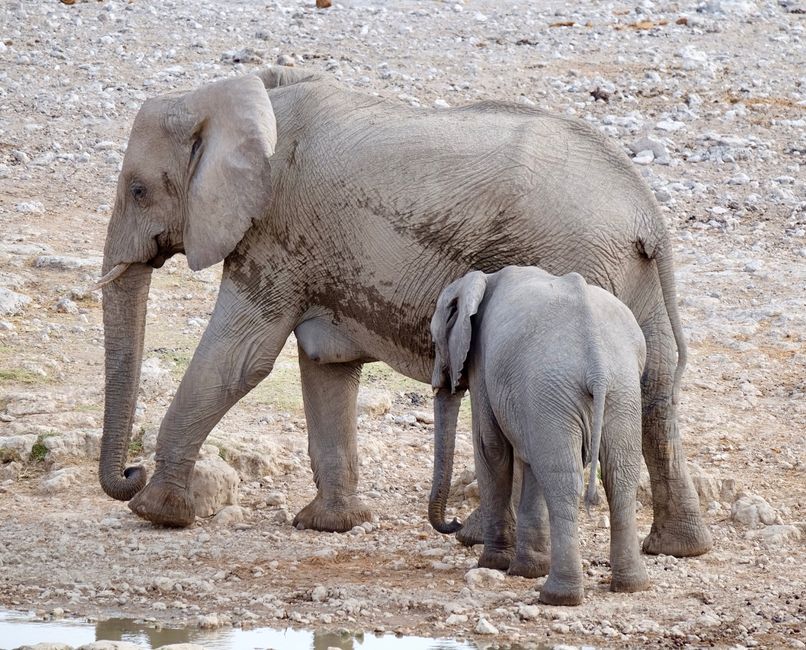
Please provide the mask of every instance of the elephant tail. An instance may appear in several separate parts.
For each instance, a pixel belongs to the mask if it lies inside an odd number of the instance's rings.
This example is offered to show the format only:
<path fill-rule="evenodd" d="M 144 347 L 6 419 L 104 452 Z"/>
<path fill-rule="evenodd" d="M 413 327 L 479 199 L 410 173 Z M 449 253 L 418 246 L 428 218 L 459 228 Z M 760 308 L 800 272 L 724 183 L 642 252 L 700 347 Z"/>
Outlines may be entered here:
<path fill-rule="evenodd" d="M 597 468 L 603 423 L 607 385 L 602 381 L 595 381 L 589 389 L 593 397 L 593 406 L 591 434 L 590 469 L 589 483 L 585 495 L 586 512 L 590 515 L 590 507 L 599 504 L 599 500 L 597 476 Z"/>
<path fill-rule="evenodd" d="M 684 335 L 677 304 L 671 241 L 668 232 L 664 229 L 660 239 L 654 247 L 650 247 L 649 242 L 643 240 L 638 242 L 643 253 L 650 259 L 654 259 L 658 272 L 665 309 L 671 326 L 677 349 L 677 362 L 673 379 L 672 402 L 676 405 L 679 401 L 679 395 L 682 378 L 687 362 L 687 346 Z"/>

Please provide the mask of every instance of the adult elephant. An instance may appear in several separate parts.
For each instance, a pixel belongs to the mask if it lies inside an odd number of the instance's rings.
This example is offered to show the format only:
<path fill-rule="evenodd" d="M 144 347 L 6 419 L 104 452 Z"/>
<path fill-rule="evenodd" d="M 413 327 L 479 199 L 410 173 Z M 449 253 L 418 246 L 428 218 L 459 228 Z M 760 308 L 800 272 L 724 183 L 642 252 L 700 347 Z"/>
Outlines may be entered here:
<path fill-rule="evenodd" d="M 414 110 L 288 70 L 270 68 L 257 75 L 217 82 L 189 93 L 164 95 L 145 102 L 134 122 L 120 177 L 104 253 L 105 407 L 100 474 L 103 489 L 142 517 L 159 524 L 182 526 L 194 521 L 188 484 L 198 451 L 209 432 L 230 407 L 268 375 L 289 333 L 296 332 L 316 498 L 297 515 L 295 523 L 319 530 L 344 531 L 371 517 L 357 490 L 356 400 L 362 363 L 380 359 L 407 376 L 429 382 L 434 360 L 428 324 L 440 289 L 472 268 L 490 273 L 508 264 L 539 265 L 555 275 L 575 271 L 621 298 L 632 309 L 645 334 L 649 351 L 643 383 L 643 448 L 653 491 L 654 522 L 644 550 L 680 556 L 704 553 L 711 545 L 686 468 L 673 405 L 674 374 L 684 361 L 684 346 L 677 349 L 666 305 L 676 314 L 670 243 L 652 195 L 620 150 L 584 123 L 528 108 L 493 101 L 441 111 Z M 165 416 L 158 437 L 155 473 L 147 483 L 143 467 L 124 468 L 141 366 L 146 305 L 152 269 L 181 251 L 194 271 L 225 260 L 215 311 Z"/>

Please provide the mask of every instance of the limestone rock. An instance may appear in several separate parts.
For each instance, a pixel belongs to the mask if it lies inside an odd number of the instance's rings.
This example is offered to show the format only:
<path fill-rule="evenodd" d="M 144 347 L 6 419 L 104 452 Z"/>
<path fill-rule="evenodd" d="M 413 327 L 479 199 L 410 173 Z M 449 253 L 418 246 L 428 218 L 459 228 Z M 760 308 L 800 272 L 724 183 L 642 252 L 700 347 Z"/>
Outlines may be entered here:
<path fill-rule="evenodd" d="M 21 313 L 25 306 L 31 303 L 31 297 L 18 293 L 2 287 L 0 287 L 0 314 L 7 315 L 12 315 Z"/>
<path fill-rule="evenodd" d="M 714 501 L 732 502 L 735 498 L 736 488 L 736 481 L 732 478 L 727 478 L 723 479 L 717 478 L 703 470 L 697 463 L 689 462 L 688 465 L 689 473 L 700 500 L 701 505 L 706 507 Z"/>
<path fill-rule="evenodd" d="M 46 494 L 52 494 L 63 491 L 71 486 L 81 482 L 81 470 L 77 467 L 68 467 L 55 470 L 43 478 L 40 484 L 41 491 Z"/>
<path fill-rule="evenodd" d="M 226 527 L 243 522 L 245 517 L 244 514 L 245 512 L 243 508 L 237 505 L 228 505 L 219 511 L 213 518 L 213 523 L 218 526 Z"/>
<path fill-rule="evenodd" d="M 221 511 L 226 505 L 238 505 L 238 488 L 239 480 L 238 473 L 222 459 L 218 455 L 199 459 L 195 465 L 191 485 L 196 517 L 209 517 Z"/>
<path fill-rule="evenodd" d="M 499 585 L 505 581 L 504 573 L 499 571 L 487 568 L 475 568 L 468 571 L 465 575 L 465 581 L 471 589 L 486 588 Z"/>
<path fill-rule="evenodd" d="M 742 493 L 732 505 L 731 510 L 731 519 L 750 528 L 758 528 L 776 523 L 777 515 L 774 509 L 760 496 L 754 494 Z"/>
<path fill-rule="evenodd" d="M 802 535 L 800 528 L 794 525 L 777 524 L 768 526 L 760 530 L 754 530 L 748 531 L 747 535 L 748 539 L 759 538 L 767 545 L 773 547 L 781 546 L 789 541 L 796 541 L 801 539 Z"/>
<path fill-rule="evenodd" d="M 478 634 L 489 635 L 494 635 L 498 634 L 498 629 L 483 617 L 481 617 L 478 622 L 475 628 L 475 632 Z"/>
<path fill-rule="evenodd" d="M 362 386 L 359 389 L 357 405 L 359 414 L 374 417 L 379 417 L 384 415 L 390 411 L 392 406 L 392 400 L 391 395 L 388 391 L 369 388 Z"/>
<path fill-rule="evenodd" d="M 37 436 L 33 434 L 23 434 L 15 436 L 6 436 L 0 437 L 0 461 L 7 460 L 27 460 L 31 453 L 34 445 L 37 441 Z"/>
<path fill-rule="evenodd" d="M 45 268 L 55 270 L 71 270 L 92 267 L 100 267 L 103 261 L 99 258 L 82 258 L 70 256 L 44 255 L 36 258 L 33 265 L 37 268 Z"/>
<path fill-rule="evenodd" d="M 22 464 L 16 461 L 12 461 L 7 463 L 0 463 L 0 482 L 11 480 L 12 481 L 17 481 L 22 470 Z"/>

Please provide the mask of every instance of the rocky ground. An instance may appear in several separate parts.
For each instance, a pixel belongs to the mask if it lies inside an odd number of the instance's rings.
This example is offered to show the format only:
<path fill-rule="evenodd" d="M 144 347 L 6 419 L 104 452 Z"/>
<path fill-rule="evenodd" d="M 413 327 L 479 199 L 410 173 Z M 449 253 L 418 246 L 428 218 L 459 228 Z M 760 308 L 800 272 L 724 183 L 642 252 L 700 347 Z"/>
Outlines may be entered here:
<path fill-rule="evenodd" d="M 474 638 L 485 643 L 693 646 L 806 647 L 806 510 L 806 344 L 806 5 L 801 1 L 714 0 L 570 3 L 478 0 L 346 0 L 321 11 L 304 1 L 75 2 L 6 0 L 0 18 L 0 466 L 0 606 L 47 616 L 151 617 L 163 624 L 342 628 Z M 366 368 L 359 429 L 364 489 L 378 519 L 345 535 L 293 530 L 289 520 L 314 495 L 292 340 L 271 377 L 233 409 L 211 435 L 200 466 L 217 486 L 199 497 L 202 517 L 188 530 L 157 530 L 102 494 L 95 475 L 102 414 L 102 333 L 99 294 L 88 289 L 99 273 L 106 224 L 131 121 L 144 98 L 255 70 L 264 63 L 292 65 L 334 76 L 347 86 L 426 109 L 492 98 L 538 105 L 590 121 L 623 146 L 652 187 L 673 231 L 683 317 L 690 344 L 690 363 L 682 393 L 681 427 L 715 549 L 701 558 L 645 557 L 653 589 L 634 595 L 608 593 L 606 509 L 581 519 L 587 602 L 576 609 L 538 606 L 535 582 L 475 568 L 478 553 L 432 531 L 424 518 L 432 461 L 430 391 L 376 363 Z M 193 274 L 176 258 L 154 277 L 133 457 L 150 457 L 159 423 L 212 309 L 220 268 Z M 466 412 L 458 443 L 453 510 L 466 515 L 476 503 Z M 642 487 L 638 517 L 642 534 L 651 524 L 650 495 Z"/>

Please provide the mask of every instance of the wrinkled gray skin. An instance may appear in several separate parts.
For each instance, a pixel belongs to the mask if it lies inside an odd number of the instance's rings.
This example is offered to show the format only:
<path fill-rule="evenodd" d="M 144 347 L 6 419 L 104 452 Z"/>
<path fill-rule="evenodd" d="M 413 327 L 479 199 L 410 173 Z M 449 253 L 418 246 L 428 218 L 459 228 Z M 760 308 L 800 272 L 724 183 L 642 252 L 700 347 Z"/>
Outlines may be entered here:
<path fill-rule="evenodd" d="M 152 522 L 183 527 L 194 520 L 188 483 L 200 445 L 225 412 L 268 375 L 288 335 L 295 331 L 300 347 L 300 369 L 316 497 L 294 520 L 308 529 L 346 531 L 372 514 L 357 493 L 356 397 L 363 362 L 382 360 L 409 377 L 428 382 L 434 360 L 428 324 L 440 289 L 472 268 L 492 272 L 508 264 L 537 264 L 558 275 L 573 270 L 622 298 L 634 311 L 651 349 L 644 382 L 644 453 L 652 478 L 656 521 L 645 546 L 650 552 L 684 555 L 704 553 L 711 545 L 686 468 L 672 404 L 675 344 L 663 300 L 675 301 L 670 244 L 652 195 L 623 154 L 586 124 L 529 108 L 491 102 L 442 111 L 417 110 L 343 89 L 292 70 L 267 69 L 257 76 L 225 80 L 191 92 L 148 99 L 134 120 L 105 245 L 104 272 L 127 269 L 103 290 L 106 355 L 105 413 L 100 478 L 104 490 Z M 161 425 L 156 452 L 156 471 L 147 484 L 144 469 L 124 467 L 139 379 L 146 305 L 151 270 L 179 251 L 194 271 L 224 259 L 223 277 L 213 315 Z"/>
<path fill-rule="evenodd" d="M 635 502 L 641 462 L 641 378 L 646 352 L 643 334 L 629 309 L 611 294 L 588 284 L 576 272 L 558 278 L 535 267 L 508 267 L 490 276 L 476 270 L 450 284 L 440 295 L 431 325 L 436 351 L 432 384 L 436 389 L 434 478 L 428 516 L 436 530 L 451 533 L 458 523 L 445 523 L 445 499 L 450 488 L 453 449 L 459 405 L 467 385 L 472 396 L 474 455 L 484 523 L 484 550 L 478 565 L 528 577 L 549 576 L 540 592 L 540 601 L 551 605 L 578 605 L 583 599 L 583 580 L 577 533 L 577 511 L 583 483 L 583 461 L 591 460 L 586 504 L 596 504 L 596 462 L 600 458 L 611 518 L 611 590 L 632 592 L 647 589 L 648 581 L 637 541 Z M 516 532 L 511 507 L 514 457 L 524 464 Z"/>

